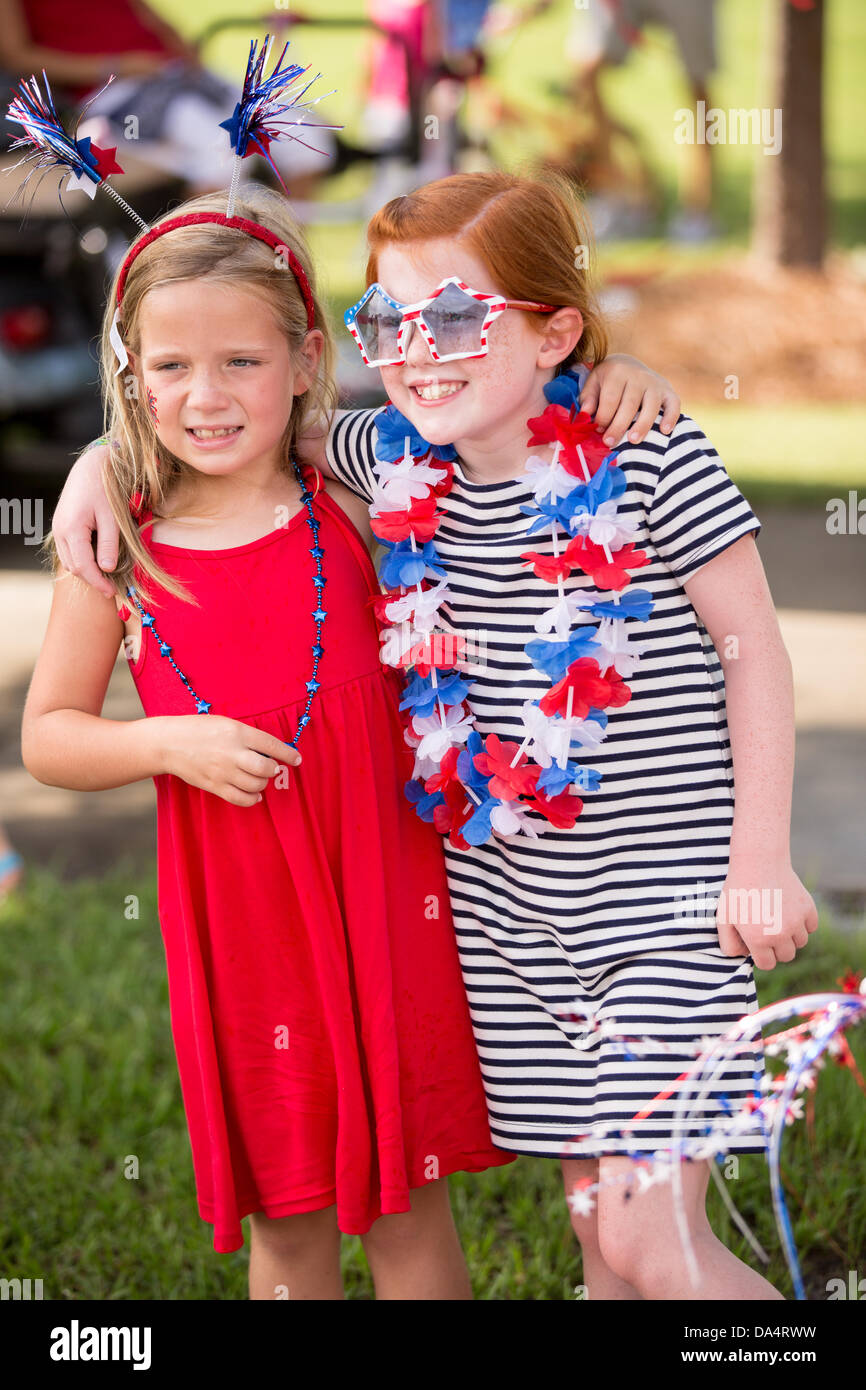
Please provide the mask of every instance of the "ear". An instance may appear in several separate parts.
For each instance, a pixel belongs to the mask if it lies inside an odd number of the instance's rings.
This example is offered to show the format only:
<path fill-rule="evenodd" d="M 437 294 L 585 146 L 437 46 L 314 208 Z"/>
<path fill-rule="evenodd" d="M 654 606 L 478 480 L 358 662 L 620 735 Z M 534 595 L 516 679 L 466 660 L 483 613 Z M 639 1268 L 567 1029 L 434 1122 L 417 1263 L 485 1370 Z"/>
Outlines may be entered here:
<path fill-rule="evenodd" d="M 324 336 L 320 329 L 308 330 L 296 359 L 295 366 L 293 389 L 293 394 L 297 396 L 305 393 L 310 387 L 315 377 L 318 366 L 324 347 Z"/>
<path fill-rule="evenodd" d="M 140 359 L 134 354 L 128 351 L 128 362 L 124 369 L 120 379 L 125 383 L 127 378 L 131 375 L 136 379 L 137 384 L 136 388 L 138 395 L 143 395 L 144 391 Z"/>
<path fill-rule="evenodd" d="M 540 339 L 537 361 L 538 368 L 548 368 L 555 367 L 569 356 L 579 341 L 583 330 L 583 316 L 577 308 L 566 307 L 558 310 L 547 319 L 543 334 Z"/>

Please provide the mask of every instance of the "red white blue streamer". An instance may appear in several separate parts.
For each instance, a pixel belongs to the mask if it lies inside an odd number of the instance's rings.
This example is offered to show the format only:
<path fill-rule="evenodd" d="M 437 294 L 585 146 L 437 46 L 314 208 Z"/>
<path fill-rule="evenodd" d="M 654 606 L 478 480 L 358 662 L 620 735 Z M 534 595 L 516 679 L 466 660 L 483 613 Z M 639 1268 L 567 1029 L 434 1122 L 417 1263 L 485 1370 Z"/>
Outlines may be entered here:
<path fill-rule="evenodd" d="M 596 1194 L 604 1187 L 626 1183 L 642 1192 L 656 1183 L 671 1181 L 678 1232 L 693 1287 L 700 1288 L 701 1276 L 689 1232 L 682 1191 L 682 1162 L 712 1160 L 714 1177 L 730 1213 L 760 1259 L 769 1259 L 731 1202 L 714 1164 L 748 1134 L 761 1134 L 766 1139 L 771 1198 L 784 1253 L 798 1301 L 806 1297 L 780 1171 L 781 1144 L 785 1129 L 803 1117 L 804 1102 L 817 1086 L 817 1074 L 829 1058 L 850 1070 L 865 1093 L 866 1085 L 843 1033 L 846 1028 L 866 1020 L 866 982 L 849 973 L 841 982 L 844 993 L 819 993 L 784 999 L 743 1017 L 722 1036 L 705 1038 L 691 1050 L 697 1060 L 625 1126 L 597 1123 L 588 1134 L 566 1145 L 562 1158 L 580 1158 L 587 1142 L 628 1138 L 633 1132 L 630 1125 L 648 1118 L 658 1102 L 678 1092 L 673 1123 L 678 1134 L 669 1147 L 648 1151 L 635 1146 L 625 1151 L 633 1166 L 627 1176 L 599 1181 L 580 1179 L 567 1196 L 571 1209 L 588 1216 L 596 1206 Z M 768 1071 L 757 1072 L 755 1089 L 738 1110 L 722 1097 L 722 1114 L 709 1124 L 701 1122 L 706 1100 L 730 1056 L 757 1050 L 784 1063 L 782 1072 L 774 1076 Z M 656 1037 L 623 1035 L 611 1019 L 600 1021 L 580 1010 L 587 1031 L 574 1045 L 583 1050 L 594 1037 L 619 1047 L 627 1058 L 670 1052 L 682 1055 L 689 1047 L 678 1040 L 674 1045 Z M 763 1038 L 762 1029 L 798 1017 L 804 1021 Z M 688 1129 L 700 1131 L 694 1138 L 684 1137 Z"/>
<path fill-rule="evenodd" d="M 265 76 L 273 36 L 266 35 L 259 53 L 257 40 L 251 41 L 242 94 L 231 117 L 219 124 L 229 133 L 231 145 L 236 154 L 226 216 L 233 216 L 241 160 L 255 154 L 262 155 L 288 196 L 288 191 L 270 155 L 270 142 L 289 138 L 312 149 L 297 131 L 313 128 L 338 129 L 342 127 L 309 121 L 306 112 L 330 93 L 324 93 L 306 103 L 303 98 L 321 75 L 305 80 L 310 66 L 284 62 L 289 45 L 287 41 L 271 75 Z"/>
<path fill-rule="evenodd" d="M 124 172 L 116 160 L 116 147 L 102 149 L 94 144 L 89 137 L 77 139 L 65 130 L 57 115 L 49 82 L 43 68 L 44 96 L 34 75 L 18 82 L 18 93 L 8 105 L 6 119 L 22 127 L 25 133 L 11 141 L 10 149 L 25 149 L 30 151 L 6 172 L 11 172 L 23 164 L 31 166 L 30 172 L 21 187 L 25 187 L 35 171 L 58 167 L 71 173 L 65 190 L 80 190 L 93 200 L 98 187 L 104 188 L 124 209 L 142 229 L 147 230 L 147 225 L 106 180 L 111 174 Z"/>

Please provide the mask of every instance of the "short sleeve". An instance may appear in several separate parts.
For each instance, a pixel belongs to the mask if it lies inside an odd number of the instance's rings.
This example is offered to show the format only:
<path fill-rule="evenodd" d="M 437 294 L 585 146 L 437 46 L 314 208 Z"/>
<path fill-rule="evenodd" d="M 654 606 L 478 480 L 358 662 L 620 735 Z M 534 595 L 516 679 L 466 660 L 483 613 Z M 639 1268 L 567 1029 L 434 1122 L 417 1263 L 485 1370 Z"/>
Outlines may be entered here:
<path fill-rule="evenodd" d="M 376 440 L 376 418 L 384 407 L 370 409 L 352 410 L 338 418 L 329 435 L 326 447 L 327 460 L 336 477 L 352 491 L 367 502 L 371 502 L 378 481 L 373 469 L 377 462 L 374 452 Z"/>
<path fill-rule="evenodd" d="M 682 415 L 667 440 L 651 502 L 648 509 L 648 529 L 652 543 L 661 559 L 680 580 L 688 579 L 712 559 L 749 532 L 759 533 L 761 524 L 748 502 L 728 474 L 718 453 L 693 420 Z"/>

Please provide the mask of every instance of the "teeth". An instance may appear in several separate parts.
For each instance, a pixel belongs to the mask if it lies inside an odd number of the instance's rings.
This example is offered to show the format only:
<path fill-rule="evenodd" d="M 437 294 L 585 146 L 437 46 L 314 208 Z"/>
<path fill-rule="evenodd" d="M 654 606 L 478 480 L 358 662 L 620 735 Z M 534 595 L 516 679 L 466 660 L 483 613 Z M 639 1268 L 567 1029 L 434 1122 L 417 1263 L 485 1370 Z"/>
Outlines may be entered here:
<path fill-rule="evenodd" d="M 206 439 L 217 437 L 223 437 L 237 432 L 239 427 L 232 427 L 215 430 L 210 430 L 194 429 L 191 431 L 197 438 Z"/>
<path fill-rule="evenodd" d="M 429 385 L 414 387 L 423 400 L 436 400 L 455 393 L 462 388 L 463 383 L 434 383 Z"/>

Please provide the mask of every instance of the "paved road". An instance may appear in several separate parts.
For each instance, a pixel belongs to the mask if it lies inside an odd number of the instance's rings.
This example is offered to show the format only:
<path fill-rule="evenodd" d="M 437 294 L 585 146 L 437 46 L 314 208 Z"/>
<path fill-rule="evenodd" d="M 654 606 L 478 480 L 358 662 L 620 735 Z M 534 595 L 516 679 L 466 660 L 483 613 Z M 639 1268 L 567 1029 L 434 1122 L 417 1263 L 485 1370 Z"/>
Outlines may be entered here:
<path fill-rule="evenodd" d="M 828 536 L 821 509 L 758 508 L 763 524 L 759 546 L 795 670 L 797 747 L 792 835 L 795 866 L 809 887 L 848 911 L 861 911 L 866 901 L 866 641 L 866 542 L 859 536 Z M 29 676 L 42 638 L 50 602 L 50 580 L 40 571 L 36 551 L 12 537 L 0 537 L 0 804 L 12 836 L 26 856 L 71 875 L 99 871 L 129 856 L 134 864 L 155 851 L 154 789 L 149 781 L 106 792 L 85 794 L 44 787 L 34 781 L 20 765 L 19 724 Z M 118 658 L 103 712 L 110 718 L 137 718 L 142 713 L 123 658 Z"/>

